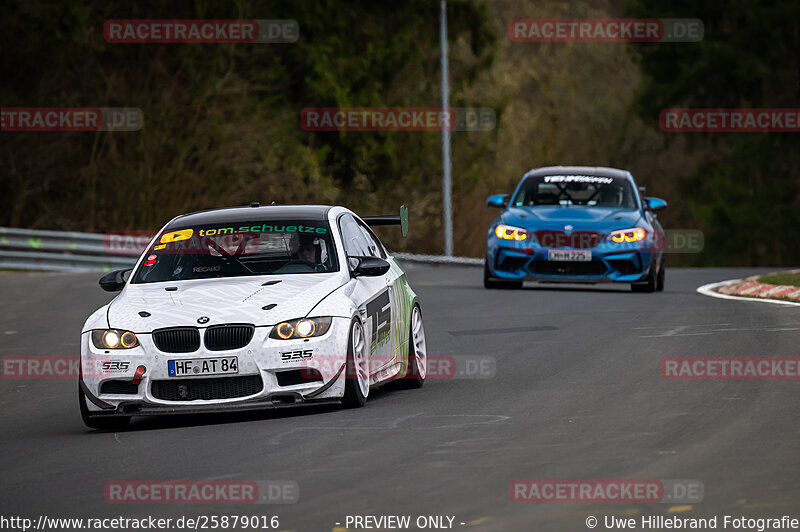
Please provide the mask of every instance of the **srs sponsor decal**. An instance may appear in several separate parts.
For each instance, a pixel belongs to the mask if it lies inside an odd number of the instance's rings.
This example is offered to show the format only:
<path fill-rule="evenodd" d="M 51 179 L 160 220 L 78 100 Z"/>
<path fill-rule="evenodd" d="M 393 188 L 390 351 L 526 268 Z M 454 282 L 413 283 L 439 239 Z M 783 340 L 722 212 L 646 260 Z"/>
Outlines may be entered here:
<path fill-rule="evenodd" d="M 302 360 L 311 358 L 313 355 L 313 350 L 309 349 L 305 350 L 296 350 L 284 352 L 280 352 L 281 357 L 281 361 L 285 363 L 290 362 Z"/>
<path fill-rule="evenodd" d="M 129 370 L 130 364 L 128 361 L 105 361 L 102 365 L 103 371 L 109 373 L 124 373 Z"/>

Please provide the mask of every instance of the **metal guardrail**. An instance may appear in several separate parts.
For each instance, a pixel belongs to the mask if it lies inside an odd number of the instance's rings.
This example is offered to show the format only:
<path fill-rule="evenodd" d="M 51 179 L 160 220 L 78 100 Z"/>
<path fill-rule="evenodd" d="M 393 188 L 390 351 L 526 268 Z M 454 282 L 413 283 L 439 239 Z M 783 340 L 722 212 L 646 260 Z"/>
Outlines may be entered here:
<path fill-rule="evenodd" d="M 470 266 L 483 266 L 484 260 L 479 258 L 435 255 L 414 254 L 397 252 L 392 254 L 396 259 L 403 261 L 424 263 L 431 264 L 455 265 Z"/>
<path fill-rule="evenodd" d="M 90 233 L 35 230 L 0 227 L 0 269 L 83 272 L 84 271 L 108 271 L 134 266 L 137 256 L 113 254 L 109 253 L 106 245 L 107 235 Z"/>
<path fill-rule="evenodd" d="M 141 252 L 139 249 L 119 250 L 111 253 L 112 245 L 110 235 L 93 233 L 22 229 L 0 227 L 0 269 L 48 271 L 85 272 L 107 271 L 132 267 Z M 394 257 L 402 261 L 432 264 L 478 266 L 483 265 L 483 260 L 475 258 L 403 253 L 393 253 Z"/>

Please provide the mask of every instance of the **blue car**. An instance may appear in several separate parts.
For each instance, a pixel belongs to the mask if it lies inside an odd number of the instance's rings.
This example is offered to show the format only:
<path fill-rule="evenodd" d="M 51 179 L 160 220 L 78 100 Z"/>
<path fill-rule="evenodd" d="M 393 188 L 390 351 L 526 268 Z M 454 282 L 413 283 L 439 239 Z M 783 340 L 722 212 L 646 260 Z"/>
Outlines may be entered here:
<path fill-rule="evenodd" d="M 629 283 L 634 292 L 663 291 L 665 276 L 663 247 L 664 232 L 655 215 L 668 205 L 663 199 L 641 196 L 630 172 L 618 169 L 599 167 L 557 166 L 534 169 L 525 174 L 513 193 L 489 196 L 487 206 L 504 209 L 489 227 L 483 284 L 487 288 L 520 288 L 523 281 L 597 283 L 604 282 Z"/>

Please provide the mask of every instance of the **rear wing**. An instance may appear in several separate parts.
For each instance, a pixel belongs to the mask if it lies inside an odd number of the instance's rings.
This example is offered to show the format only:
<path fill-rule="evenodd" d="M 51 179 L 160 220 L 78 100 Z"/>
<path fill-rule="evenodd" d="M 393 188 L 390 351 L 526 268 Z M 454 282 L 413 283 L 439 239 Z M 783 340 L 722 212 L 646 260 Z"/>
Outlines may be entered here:
<path fill-rule="evenodd" d="M 408 209 L 404 205 L 400 207 L 400 215 L 386 215 L 362 217 L 362 220 L 371 227 L 380 226 L 397 225 L 401 225 L 401 233 L 404 238 L 408 232 Z"/>

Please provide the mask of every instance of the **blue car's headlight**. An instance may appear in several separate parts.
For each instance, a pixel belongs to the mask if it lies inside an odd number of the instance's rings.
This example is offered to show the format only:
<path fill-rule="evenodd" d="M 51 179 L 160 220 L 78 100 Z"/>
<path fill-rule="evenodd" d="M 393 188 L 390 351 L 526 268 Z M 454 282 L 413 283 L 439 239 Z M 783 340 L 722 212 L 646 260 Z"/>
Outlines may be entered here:
<path fill-rule="evenodd" d="M 501 239 L 515 241 L 523 241 L 527 239 L 529 234 L 526 230 L 521 228 L 502 224 L 500 224 L 495 229 L 495 235 Z"/>
<path fill-rule="evenodd" d="M 629 228 L 631 229 L 618 230 L 614 231 L 609 234 L 608 239 L 616 243 L 631 243 L 644 240 L 647 235 L 647 231 L 642 228 Z"/>

